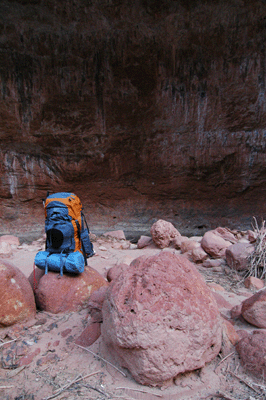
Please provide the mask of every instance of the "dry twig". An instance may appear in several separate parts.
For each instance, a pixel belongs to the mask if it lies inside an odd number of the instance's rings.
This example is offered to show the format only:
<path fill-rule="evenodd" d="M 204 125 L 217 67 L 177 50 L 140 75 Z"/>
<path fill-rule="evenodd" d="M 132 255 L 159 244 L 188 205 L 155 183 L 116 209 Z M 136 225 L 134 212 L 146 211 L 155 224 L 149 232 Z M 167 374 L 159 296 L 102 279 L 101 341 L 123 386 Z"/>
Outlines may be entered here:
<path fill-rule="evenodd" d="M 126 377 L 127 376 L 124 372 L 119 369 L 114 365 L 100 356 L 93 352 L 87 348 L 84 347 L 77 344 L 75 344 L 79 347 L 89 352 L 103 361 L 107 363 L 117 370 L 119 372 L 124 376 Z"/>
<path fill-rule="evenodd" d="M 228 358 L 232 355 L 235 354 L 235 351 L 234 351 L 230 353 L 226 356 L 219 362 L 215 368 L 215 370 L 219 367 L 217 366 L 221 366 L 219 365 L 222 363 Z"/>
<path fill-rule="evenodd" d="M 253 385 L 252 385 L 243 378 L 234 373 L 235 372 L 229 371 L 231 375 L 232 375 L 236 378 L 243 382 L 244 383 L 250 388 L 258 394 L 261 395 L 261 392 L 254 388 Z"/>
<path fill-rule="evenodd" d="M 148 391 L 141 389 L 132 388 L 126 387 L 118 387 L 116 388 L 117 390 L 122 389 L 131 390 L 140 392 L 153 395 L 159 397 L 163 397 L 162 395 L 158 394 Z"/>
<path fill-rule="evenodd" d="M 249 255 L 248 260 L 248 271 L 245 277 L 250 277 L 250 276 L 266 280 L 266 236 L 265 221 L 262 222 L 261 228 L 259 228 L 257 221 L 255 217 L 253 217 L 254 223 L 256 225 L 252 225 L 253 229 L 257 234 L 257 238 L 254 247 L 254 251 Z"/>
<path fill-rule="evenodd" d="M 4 345 L 15 341 L 19 339 L 17 338 L 15 339 L 1 343 L 0 342 L 0 347 L 4 346 Z"/>
<path fill-rule="evenodd" d="M 15 387 L 12 385 L 10 386 L 0 386 L 0 389 L 7 389 Z"/>
<path fill-rule="evenodd" d="M 217 397 L 219 397 L 224 399 L 225 400 L 235 400 L 237 399 L 233 397 L 227 393 L 225 392 L 219 391 L 214 395 L 212 396 Z"/>
<path fill-rule="evenodd" d="M 64 386 L 57 391 L 57 392 L 50 396 L 42 400 L 49 400 L 54 398 L 61 394 L 62 392 L 66 390 L 71 386 L 76 383 L 86 378 L 101 372 L 102 371 L 96 371 L 96 372 L 89 374 L 85 376 L 78 375 L 75 379 Z"/>

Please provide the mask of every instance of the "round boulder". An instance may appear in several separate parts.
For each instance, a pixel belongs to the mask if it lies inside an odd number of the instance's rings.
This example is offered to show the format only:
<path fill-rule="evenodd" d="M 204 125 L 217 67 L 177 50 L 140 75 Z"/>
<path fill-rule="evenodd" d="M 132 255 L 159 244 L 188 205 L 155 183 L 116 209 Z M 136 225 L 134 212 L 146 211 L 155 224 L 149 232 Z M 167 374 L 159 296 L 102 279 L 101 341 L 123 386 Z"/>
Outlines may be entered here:
<path fill-rule="evenodd" d="M 245 370 L 255 376 L 256 378 L 261 379 L 266 375 L 266 330 L 254 330 L 251 334 L 247 334 L 240 340 L 236 346 L 236 350 L 238 351 L 240 357 L 241 363 Z"/>
<path fill-rule="evenodd" d="M 221 346 L 221 320 L 215 299 L 194 265 L 184 257 L 163 251 L 152 257 L 143 256 L 136 259 L 114 279 L 107 290 L 102 310 L 103 316 L 102 332 L 103 340 L 108 350 L 122 367 L 127 368 L 137 382 L 147 385 L 160 386 L 170 381 L 179 374 L 197 369 L 202 367 L 219 353 Z"/>
<path fill-rule="evenodd" d="M 244 319 L 251 324 L 257 327 L 266 329 L 266 289 L 262 289 L 254 294 L 254 295 L 243 301 L 241 311 L 241 313 Z"/>
<path fill-rule="evenodd" d="M 248 258 L 250 255 L 254 250 L 254 246 L 249 243 L 250 244 L 242 243 L 235 243 L 228 247 L 225 252 L 226 258 L 227 263 L 230 268 L 238 271 L 242 271 L 248 269 Z"/>
<path fill-rule="evenodd" d="M 230 246 L 231 246 L 231 242 L 228 241 L 224 239 L 214 231 L 209 231 L 204 234 L 204 235 L 201 242 L 201 245 L 205 252 L 207 253 L 214 258 L 220 258 L 225 256 L 226 249 Z"/>
<path fill-rule="evenodd" d="M 171 223 L 163 220 L 159 220 L 153 224 L 150 231 L 153 241 L 159 248 L 164 248 L 168 247 L 173 240 L 178 236 L 181 236 L 177 229 Z"/>
<path fill-rule="evenodd" d="M 40 277 L 37 288 L 35 292 L 36 303 L 39 309 L 53 313 L 72 311 L 79 311 L 79 310 L 87 307 L 88 301 L 92 293 L 103 286 L 107 286 L 108 282 L 97 271 L 90 267 L 85 267 L 84 272 L 78 275 L 66 274 L 62 276 L 54 272 L 49 272 Z"/>
<path fill-rule="evenodd" d="M 29 282 L 25 275 L 15 266 L 3 260 L 0 260 L 0 302 L 1 306 L 0 317 L 0 327 L 6 327 L 25 320 L 28 320 L 35 317 L 36 312 L 36 306 L 33 292 Z"/>

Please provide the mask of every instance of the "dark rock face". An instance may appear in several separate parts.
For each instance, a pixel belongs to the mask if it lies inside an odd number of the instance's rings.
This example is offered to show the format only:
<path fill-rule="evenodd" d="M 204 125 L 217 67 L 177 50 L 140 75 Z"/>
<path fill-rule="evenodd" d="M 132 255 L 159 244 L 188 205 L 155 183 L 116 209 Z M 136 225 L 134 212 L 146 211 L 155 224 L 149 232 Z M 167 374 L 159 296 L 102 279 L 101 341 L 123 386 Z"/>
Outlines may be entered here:
<path fill-rule="evenodd" d="M 196 232 L 219 225 L 233 225 L 237 223 L 249 227 L 253 215 L 264 215 L 265 151 L 265 23 L 266 9 L 263 1 L 201 1 L 140 0 L 133 3 L 125 0 L 100 1 L 70 0 L 66 2 L 35 0 L 2 0 L 0 7 L 0 218 L 3 223 L 2 234 L 18 227 L 25 229 L 43 224 L 42 199 L 48 191 L 74 191 L 79 197 L 91 215 L 91 224 L 119 227 L 120 221 L 138 222 L 140 230 L 145 226 L 149 228 L 158 216 L 171 221 L 183 232 L 191 231 Z"/>

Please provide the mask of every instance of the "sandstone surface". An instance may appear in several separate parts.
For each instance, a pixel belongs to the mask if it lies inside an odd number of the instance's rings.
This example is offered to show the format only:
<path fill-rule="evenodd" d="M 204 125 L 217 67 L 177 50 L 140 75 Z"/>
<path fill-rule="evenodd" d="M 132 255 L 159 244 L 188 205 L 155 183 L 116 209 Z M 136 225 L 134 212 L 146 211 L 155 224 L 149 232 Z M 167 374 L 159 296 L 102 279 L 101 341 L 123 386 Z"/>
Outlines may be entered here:
<path fill-rule="evenodd" d="M 201 244 L 202 247 L 205 251 L 207 253 L 211 256 L 215 258 L 220 258 L 224 256 L 226 250 L 231 244 L 232 243 L 227 240 L 223 239 L 221 236 L 216 234 L 215 231 L 207 231 L 204 235 L 202 239 Z"/>
<path fill-rule="evenodd" d="M 49 272 L 45 275 L 42 275 L 39 280 L 35 294 L 36 303 L 39 309 L 54 313 L 60 313 L 70 311 L 76 311 L 87 307 L 88 301 L 93 292 L 99 289 L 103 286 L 108 286 L 107 282 L 97 271 L 90 267 L 86 267 L 83 273 L 78 275 L 64 274 L 61 278 L 59 273 Z"/>
<path fill-rule="evenodd" d="M 254 247 L 252 244 L 240 243 L 235 243 L 227 248 L 225 253 L 226 257 L 227 264 L 233 269 L 241 271 L 249 269 L 248 268 L 248 258 L 253 251 L 254 251 Z"/>
<path fill-rule="evenodd" d="M 172 223 L 161 219 L 158 219 L 151 227 L 150 232 L 154 243 L 160 248 L 165 248 L 169 246 L 173 241 L 176 237 L 181 236 L 177 229 L 174 227 Z"/>
<path fill-rule="evenodd" d="M 261 328 L 266 328 L 266 290 L 265 288 L 261 290 L 255 293 L 255 294 L 244 301 L 243 300 L 241 311 L 242 316 L 244 317 L 246 321 L 255 326 Z"/>
<path fill-rule="evenodd" d="M 256 377 L 261 380 L 265 376 L 266 372 L 266 330 L 255 330 L 249 334 L 246 333 L 236 346 L 236 348 L 240 356 L 241 362 L 245 370 Z"/>
<path fill-rule="evenodd" d="M 161 385 L 165 382 L 170 381 L 179 374 L 202 367 L 216 356 L 220 350 L 221 344 L 221 321 L 216 302 L 210 290 L 194 266 L 185 257 L 162 251 L 157 255 L 150 257 L 139 257 L 113 281 L 107 290 L 106 298 L 103 304 L 103 318 L 102 333 L 103 339 L 109 350 L 118 359 L 120 364 L 128 369 L 137 382 L 147 385 Z"/>
<path fill-rule="evenodd" d="M 34 317 L 36 313 L 36 309 L 34 297 L 32 289 L 25 275 L 15 266 L 4 260 L 0 259 L 0 309 L 1 307 L 0 316 L 0 328 L 14 324 L 18 322 L 26 321 Z"/>

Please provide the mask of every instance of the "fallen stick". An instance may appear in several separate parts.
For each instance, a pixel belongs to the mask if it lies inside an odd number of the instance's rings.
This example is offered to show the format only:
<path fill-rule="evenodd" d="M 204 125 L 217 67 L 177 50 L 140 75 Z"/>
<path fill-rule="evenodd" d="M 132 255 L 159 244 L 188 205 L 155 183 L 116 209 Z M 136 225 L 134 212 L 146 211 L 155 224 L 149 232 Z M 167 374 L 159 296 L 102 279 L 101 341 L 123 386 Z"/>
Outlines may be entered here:
<path fill-rule="evenodd" d="M 127 377 L 127 376 L 124 372 L 119 369 L 114 365 L 100 356 L 93 352 L 87 348 L 84 347 L 77 344 L 75 345 L 89 352 L 103 361 L 107 363 L 117 370 L 119 372 L 124 376 Z"/>
<path fill-rule="evenodd" d="M 244 379 L 245 378 L 240 377 L 233 372 L 231 371 L 229 371 L 231 375 L 232 375 L 244 383 L 250 388 L 258 394 L 261 395 L 261 392 L 256 389 Z"/>
<path fill-rule="evenodd" d="M 140 392 L 153 395 L 159 397 L 163 397 L 162 395 L 153 393 L 153 392 L 148 391 L 141 389 L 132 388 L 126 387 L 118 387 L 116 388 L 117 390 L 122 389 L 131 390 Z"/>
<path fill-rule="evenodd" d="M 78 375 L 75 379 L 64 386 L 57 391 L 57 392 L 50 396 L 42 400 L 49 400 L 54 398 L 61 394 L 64 391 L 74 384 L 86 378 L 101 372 L 102 371 L 97 371 L 83 377 L 83 376 Z"/>
<path fill-rule="evenodd" d="M 214 395 L 211 396 L 220 397 L 226 400 L 235 400 L 237 399 L 233 397 L 226 393 L 226 392 L 219 391 Z"/>
<path fill-rule="evenodd" d="M 226 356 L 219 362 L 215 368 L 215 371 L 221 363 L 222 363 L 228 358 L 232 355 L 235 354 L 235 351 L 234 351 L 230 353 Z"/>
<path fill-rule="evenodd" d="M 0 389 L 7 389 L 15 387 L 12 385 L 10 386 L 0 386 Z"/>
<path fill-rule="evenodd" d="M 0 347 L 4 346 L 4 345 L 15 341 L 18 340 L 17 338 L 15 339 L 13 339 L 9 341 L 4 342 L 0 344 Z"/>

